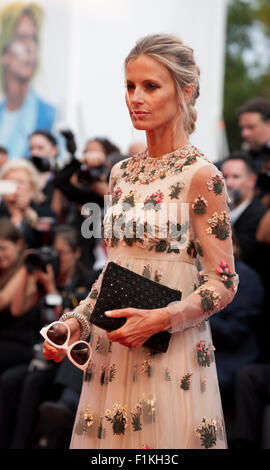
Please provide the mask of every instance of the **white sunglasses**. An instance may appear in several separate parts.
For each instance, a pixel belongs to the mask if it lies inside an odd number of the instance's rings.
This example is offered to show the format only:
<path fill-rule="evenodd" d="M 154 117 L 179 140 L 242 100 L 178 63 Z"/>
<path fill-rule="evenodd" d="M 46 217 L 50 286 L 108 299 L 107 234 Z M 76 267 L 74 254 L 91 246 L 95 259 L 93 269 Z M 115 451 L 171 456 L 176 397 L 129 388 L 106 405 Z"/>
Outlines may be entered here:
<path fill-rule="evenodd" d="M 74 365 L 83 370 L 86 369 L 90 361 L 92 353 L 92 349 L 90 345 L 85 341 L 79 340 L 68 346 L 68 344 L 70 337 L 70 329 L 68 325 L 60 321 L 56 321 L 43 328 L 40 331 L 40 333 L 44 339 L 48 341 L 53 347 L 66 350 L 68 358 Z"/>

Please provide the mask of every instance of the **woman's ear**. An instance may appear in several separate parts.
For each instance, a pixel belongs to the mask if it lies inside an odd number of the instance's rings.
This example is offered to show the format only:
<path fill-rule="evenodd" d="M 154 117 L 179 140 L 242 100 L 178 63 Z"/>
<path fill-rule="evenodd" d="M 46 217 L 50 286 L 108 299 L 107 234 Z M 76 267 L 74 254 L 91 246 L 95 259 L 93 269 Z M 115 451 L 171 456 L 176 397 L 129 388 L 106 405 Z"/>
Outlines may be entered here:
<path fill-rule="evenodd" d="M 194 88 L 195 88 L 193 83 L 190 83 L 184 87 L 183 92 L 184 98 L 186 103 L 190 103 L 189 102 L 194 92 Z"/>

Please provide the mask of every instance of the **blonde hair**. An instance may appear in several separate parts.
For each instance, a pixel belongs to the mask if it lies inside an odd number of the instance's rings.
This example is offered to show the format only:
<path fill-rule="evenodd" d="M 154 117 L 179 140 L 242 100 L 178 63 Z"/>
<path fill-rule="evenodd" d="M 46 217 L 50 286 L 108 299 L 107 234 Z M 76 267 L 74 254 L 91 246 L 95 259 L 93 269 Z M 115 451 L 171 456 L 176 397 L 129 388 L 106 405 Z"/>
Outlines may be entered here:
<path fill-rule="evenodd" d="M 11 171 L 16 170 L 24 170 L 29 177 L 31 186 L 32 186 L 34 194 L 34 201 L 39 202 L 42 194 L 41 192 L 41 188 L 39 174 L 34 165 L 29 161 L 23 158 L 12 158 L 5 163 L 2 167 L 0 171 L 0 180 L 5 178 L 7 174 Z"/>
<path fill-rule="evenodd" d="M 174 81 L 179 100 L 179 104 L 183 113 L 184 127 L 186 134 L 191 134 L 195 129 L 195 124 L 197 117 L 197 113 L 194 106 L 200 92 L 199 85 L 199 80 L 200 72 L 199 68 L 196 64 L 194 58 L 193 49 L 187 46 L 177 37 L 171 35 L 160 34 L 149 35 L 139 40 L 130 52 L 125 61 L 125 69 L 129 62 L 137 58 L 141 55 L 146 55 L 151 57 L 166 67 L 171 75 Z M 185 100 L 183 90 L 188 84 L 193 84 L 194 88 L 192 95 L 188 103 Z"/>

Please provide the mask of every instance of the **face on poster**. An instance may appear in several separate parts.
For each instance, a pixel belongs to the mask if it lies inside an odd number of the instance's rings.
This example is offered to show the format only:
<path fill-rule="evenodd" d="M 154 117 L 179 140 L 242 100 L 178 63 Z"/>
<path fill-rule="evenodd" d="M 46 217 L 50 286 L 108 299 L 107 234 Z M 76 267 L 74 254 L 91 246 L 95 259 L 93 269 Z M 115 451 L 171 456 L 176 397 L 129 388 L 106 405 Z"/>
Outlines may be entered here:
<path fill-rule="evenodd" d="M 10 157 L 29 157 L 28 138 L 35 131 L 40 129 L 54 132 L 57 122 L 61 105 L 61 93 L 58 94 L 57 84 L 61 81 L 63 94 L 65 86 L 61 74 L 65 68 L 64 53 L 60 48 L 64 39 L 63 31 L 59 36 L 54 19 L 58 8 L 63 7 L 62 2 L 46 2 L 42 1 L 30 2 L 19 2 L 10 1 L 1 3 L 0 14 L 0 119 L 0 145 L 7 149 Z M 54 41 L 57 46 L 53 47 L 53 41 L 58 33 L 60 41 Z M 63 60 L 59 61 L 59 51 L 61 51 L 60 57 Z"/>

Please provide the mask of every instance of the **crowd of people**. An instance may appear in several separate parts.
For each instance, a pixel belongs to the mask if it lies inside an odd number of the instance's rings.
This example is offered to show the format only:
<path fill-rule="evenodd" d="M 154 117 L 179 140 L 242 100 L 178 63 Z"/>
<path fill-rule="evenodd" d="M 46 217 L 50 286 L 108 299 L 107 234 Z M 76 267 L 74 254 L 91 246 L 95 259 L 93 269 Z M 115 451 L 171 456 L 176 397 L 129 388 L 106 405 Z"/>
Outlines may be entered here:
<path fill-rule="evenodd" d="M 106 138 L 94 137 L 86 143 L 82 157 L 75 159 L 76 143 L 71 131 L 62 132 L 70 159 L 64 166 L 59 157 L 57 140 L 49 130 L 37 129 L 28 138 L 29 158 L 11 158 L 4 146 L 0 148 L 0 299 L 1 318 L 0 333 L 0 445 L 1 449 L 68 448 L 82 382 L 82 372 L 65 359 L 61 364 L 46 360 L 42 353 L 42 339 L 39 334 L 41 327 L 57 319 L 65 312 L 74 309 L 86 295 L 99 275 L 106 260 L 106 250 L 101 236 L 87 238 L 82 235 L 81 228 L 86 216 L 82 208 L 88 202 L 98 204 L 103 215 L 104 197 L 108 192 L 110 170 L 115 163 L 124 158 L 118 146 Z M 236 271 L 239 276 L 238 290 L 232 302 L 220 312 L 210 318 L 220 390 L 222 399 L 229 446 L 243 448 L 252 446 L 262 448 L 263 429 L 268 431 L 270 437 L 270 423 L 265 420 L 267 409 L 270 405 L 269 297 L 270 234 L 270 101 L 258 98 L 247 103 L 238 111 L 239 127 L 244 147 L 216 163 L 225 179 L 229 195 Z M 145 143 L 137 142 L 129 148 L 129 155 L 145 149 Z"/>

